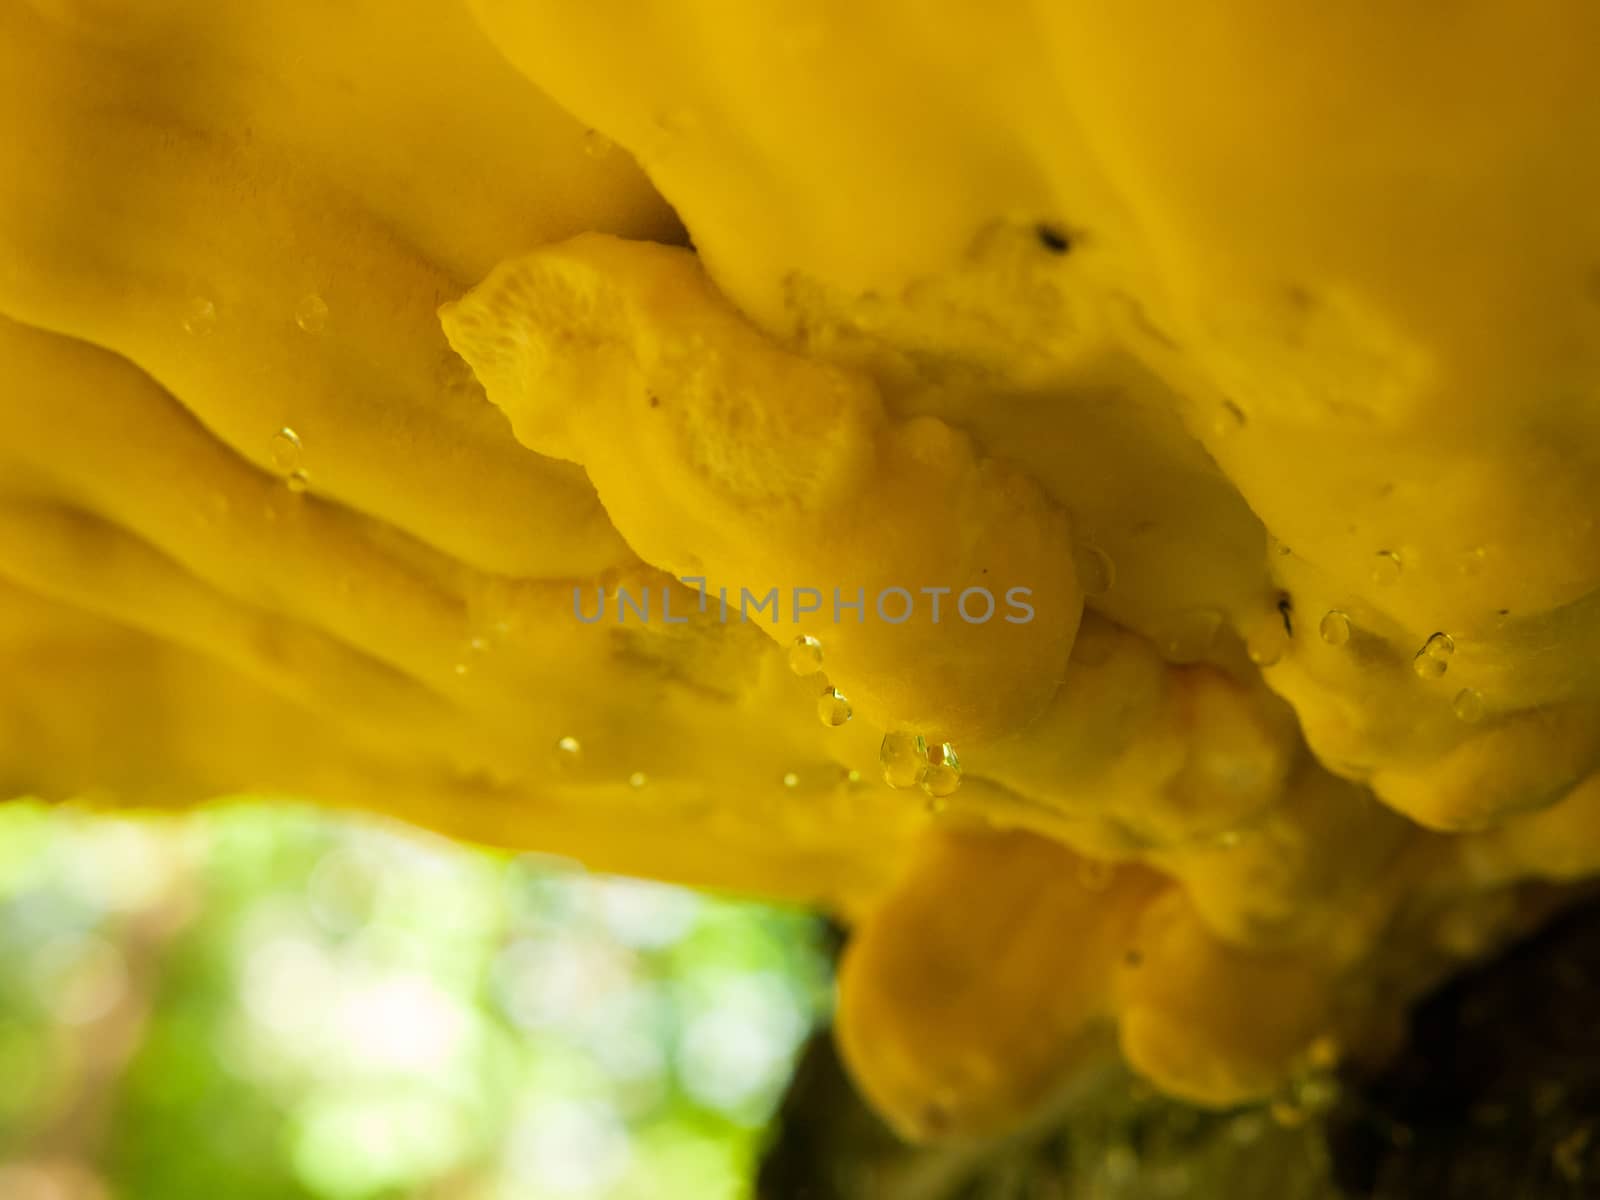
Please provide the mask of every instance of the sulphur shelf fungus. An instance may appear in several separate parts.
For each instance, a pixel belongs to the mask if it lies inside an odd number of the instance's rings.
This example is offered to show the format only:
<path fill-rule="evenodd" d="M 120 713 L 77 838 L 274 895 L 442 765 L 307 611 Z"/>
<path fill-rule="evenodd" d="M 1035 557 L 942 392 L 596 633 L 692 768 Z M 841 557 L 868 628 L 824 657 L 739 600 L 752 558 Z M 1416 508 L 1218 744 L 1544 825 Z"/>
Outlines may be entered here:
<path fill-rule="evenodd" d="M 373 807 L 463 837 L 578 857 L 599 867 L 810 903 L 849 923 L 837 1033 L 860 1088 L 908 1137 L 957 1137 L 1011 1130 L 1063 1088 L 1098 1030 L 1159 1090 L 1216 1107 L 1275 1097 L 1313 1046 L 1378 1047 L 1397 1010 L 1453 964 L 1494 949 L 1552 907 L 1517 885 L 1583 886 L 1600 866 L 1600 437 L 1588 399 L 1600 384 L 1600 78 L 1590 63 L 1600 9 L 1579 0 L 1485 7 L 1446 23 L 1427 5 L 1280 10 L 1236 0 L 1202 23 L 1159 5 L 1006 2 L 944 13 L 825 0 L 802 14 L 703 0 L 660 3 L 2 0 L 0 26 L 0 663 L 0 777 L 9 793 L 168 805 L 249 789 Z"/>

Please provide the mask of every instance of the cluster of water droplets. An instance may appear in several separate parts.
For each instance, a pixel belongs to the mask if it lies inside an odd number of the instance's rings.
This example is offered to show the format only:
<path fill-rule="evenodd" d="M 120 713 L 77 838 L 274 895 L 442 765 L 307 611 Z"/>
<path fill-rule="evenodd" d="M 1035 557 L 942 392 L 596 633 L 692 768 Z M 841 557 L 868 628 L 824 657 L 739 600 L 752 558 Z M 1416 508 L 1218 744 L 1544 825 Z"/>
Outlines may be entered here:
<path fill-rule="evenodd" d="M 1413 669 L 1419 678 L 1426 680 L 1436 680 L 1443 677 L 1447 671 L 1455 649 L 1454 639 L 1448 634 L 1443 632 L 1434 632 L 1413 657 Z"/>
<path fill-rule="evenodd" d="M 1456 649 L 1455 640 L 1449 633 L 1438 631 L 1430 635 L 1412 657 L 1412 671 L 1422 680 L 1433 682 L 1446 677 Z M 1319 623 L 1319 636 L 1324 643 L 1337 647 L 1346 645 L 1351 639 L 1353 628 L 1351 617 L 1343 609 L 1329 609 Z M 1456 691 L 1452 700 L 1452 710 L 1458 719 L 1469 725 L 1481 721 L 1486 713 L 1486 702 L 1481 692 L 1470 686 Z M 1372 573 L 1373 582 L 1384 587 L 1399 581 L 1403 570 L 1403 563 L 1398 553 L 1391 550 L 1379 551 Z M 1462 570 L 1466 573 L 1477 573 L 1487 555 L 1484 547 L 1474 547 L 1465 554 Z"/>
<path fill-rule="evenodd" d="M 904 789 L 919 787 L 930 799 L 930 808 L 939 809 L 943 801 L 958 790 L 962 781 L 962 767 L 953 745 L 947 742 L 930 745 L 922 734 L 900 730 L 887 733 L 880 744 L 880 765 L 884 780 L 891 788 Z"/>
<path fill-rule="evenodd" d="M 822 686 L 816 701 L 816 712 L 821 723 L 831 728 L 837 728 L 849 722 L 853 715 L 853 708 L 847 696 L 823 677 Z M 820 640 L 810 635 L 803 635 L 795 638 L 788 649 L 787 656 L 789 667 L 795 674 L 804 677 L 820 675 L 823 664 L 823 650 Z"/>

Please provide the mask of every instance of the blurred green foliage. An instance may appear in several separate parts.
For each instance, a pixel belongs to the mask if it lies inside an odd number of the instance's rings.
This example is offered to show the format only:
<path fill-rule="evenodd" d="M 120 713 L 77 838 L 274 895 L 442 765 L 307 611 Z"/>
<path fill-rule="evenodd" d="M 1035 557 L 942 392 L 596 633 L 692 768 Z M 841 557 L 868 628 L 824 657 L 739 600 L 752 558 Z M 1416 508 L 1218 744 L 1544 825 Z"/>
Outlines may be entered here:
<path fill-rule="evenodd" d="M 731 1200 L 748 1195 L 766 1127 L 804 1038 L 826 1015 L 832 989 L 823 931 L 813 918 L 654 884 L 588 875 L 570 861 L 475 851 L 371 819 L 341 818 L 283 803 L 231 804 L 181 817 L 116 818 L 21 803 L 0 806 L 0 1189 L 6 1200 L 670 1200 Z"/>

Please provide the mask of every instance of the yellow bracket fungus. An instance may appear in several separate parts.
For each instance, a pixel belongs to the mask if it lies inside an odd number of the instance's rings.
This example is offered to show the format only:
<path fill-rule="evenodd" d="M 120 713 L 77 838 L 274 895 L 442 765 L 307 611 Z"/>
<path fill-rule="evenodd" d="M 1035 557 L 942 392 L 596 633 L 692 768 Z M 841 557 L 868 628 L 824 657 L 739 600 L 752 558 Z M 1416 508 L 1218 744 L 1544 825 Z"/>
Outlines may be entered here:
<path fill-rule="evenodd" d="M 1156 1087 L 1214 1106 L 1272 1096 L 1316 1044 L 1379 1053 L 1417 989 L 1550 911 L 1552 892 L 1600 872 L 1600 159 L 1600 80 L 1590 64 L 1600 13 L 1584 1 L 1336 6 L 1292 12 L 1264 0 L 927 6 L 511 0 L 0 0 L 0 663 L 0 781 L 6 793 L 173 806 L 249 789 L 377 809 L 460 836 L 826 907 L 855 926 L 842 968 L 839 1039 L 864 1091 L 908 1137 L 1002 1133 L 1047 1106 L 1105 1033 Z"/>

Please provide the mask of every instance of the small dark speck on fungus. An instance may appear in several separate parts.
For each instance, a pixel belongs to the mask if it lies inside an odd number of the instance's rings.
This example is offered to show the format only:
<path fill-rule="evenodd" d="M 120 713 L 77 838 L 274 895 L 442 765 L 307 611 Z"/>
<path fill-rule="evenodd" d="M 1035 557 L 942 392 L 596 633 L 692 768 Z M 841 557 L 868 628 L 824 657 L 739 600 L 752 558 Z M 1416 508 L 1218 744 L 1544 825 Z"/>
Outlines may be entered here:
<path fill-rule="evenodd" d="M 1050 253 L 1056 255 L 1065 255 L 1073 248 L 1073 238 L 1060 226 L 1048 223 L 1039 223 L 1034 230 L 1041 245 Z"/>

